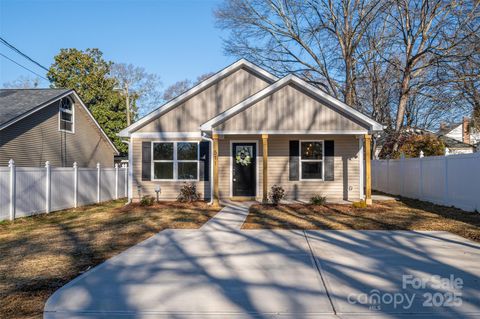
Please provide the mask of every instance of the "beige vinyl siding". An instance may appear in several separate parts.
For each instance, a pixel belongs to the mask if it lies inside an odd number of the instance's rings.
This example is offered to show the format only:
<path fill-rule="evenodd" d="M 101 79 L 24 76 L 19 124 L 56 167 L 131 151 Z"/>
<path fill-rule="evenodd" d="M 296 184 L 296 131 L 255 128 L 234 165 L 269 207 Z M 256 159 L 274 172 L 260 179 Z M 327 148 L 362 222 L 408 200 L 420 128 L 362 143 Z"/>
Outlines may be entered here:
<path fill-rule="evenodd" d="M 59 120 L 58 103 L 57 101 L 0 131 L 0 166 L 7 166 L 10 159 L 14 159 L 17 166 L 41 167 L 45 165 L 45 161 L 50 161 L 51 165 L 59 167 L 64 166 L 70 167 L 76 161 L 80 167 L 95 167 L 97 162 L 106 167 L 113 167 L 114 151 L 82 107 L 76 102 L 74 106 L 75 133 L 59 132 Z"/>
<path fill-rule="evenodd" d="M 360 197 L 359 155 L 359 141 L 354 135 L 303 135 L 299 136 L 275 135 L 269 135 L 268 180 L 268 189 L 275 184 L 282 186 L 286 190 L 287 200 L 307 200 L 315 194 L 321 194 L 332 200 L 345 199 L 357 201 Z M 335 140 L 334 164 L 335 168 L 334 181 L 289 181 L 289 140 Z M 221 199 L 231 198 L 231 142 L 257 142 L 257 156 L 256 160 L 257 168 L 256 178 L 257 182 L 256 196 L 259 201 L 262 197 L 262 185 L 263 157 L 261 135 L 238 135 L 234 136 L 221 136 L 219 140 L 219 194 Z M 133 139 L 133 198 L 137 199 L 142 195 L 155 195 L 154 189 L 156 184 L 160 185 L 162 190 L 161 199 L 174 200 L 177 196 L 180 188 L 184 182 L 154 182 L 141 180 L 141 145 L 142 141 L 153 141 L 153 139 Z M 209 197 L 210 191 L 210 182 L 196 182 L 199 191 Z M 140 195 L 136 186 L 140 186 Z"/>
<path fill-rule="evenodd" d="M 220 113 L 266 87 L 269 83 L 245 69 L 240 69 L 194 96 L 169 112 L 140 128 L 137 132 L 198 132 L 200 125 L 206 122 Z"/>
<path fill-rule="evenodd" d="M 270 136 L 269 141 L 269 156 L 268 173 L 269 189 L 273 184 L 281 185 L 286 191 L 287 199 L 294 200 L 307 200 L 314 195 L 319 194 L 327 197 L 327 199 L 337 199 L 358 200 L 360 197 L 360 192 L 359 141 L 355 136 L 350 135 L 324 136 L 319 135 L 315 136 Z M 334 140 L 334 181 L 289 181 L 289 140 Z"/>
<path fill-rule="evenodd" d="M 282 88 L 251 106 L 215 128 L 217 131 L 271 131 L 276 130 L 299 131 L 303 132 L 306 131 L 355 131 L 366 130 L 362 126 L 346 116 L 341 114 L 336 110 L 312 97 L 294 85 L 290 84 Z"/>
<path fill-rule="evenodd" d="M 160 199 L 165 200 L 176 200 L 179 193 L 180 189 L 185 183 L 184 181 L 142 181 L 142 142 L 147 142 L 158 141 L 155 139 L 138 139 L 134 138 L 132 141 L 132 149 L 133 153 L 132 157 L 133 161 L 132 195 L 134 200 L 137 200 L 143 196 L 146 195 L 156 196 L 155 189 L 155 185 L 160 185 L 161 188 Z M 196 181 L 197 188 L 203 198 L 210 198 L 210 186 L 209 182 L 200 181 Z M 172 139 L 168 141 L 180 141 L 180 139 Z M 193 139 L 189 139 L 188 141 L 193 141 Z"/>

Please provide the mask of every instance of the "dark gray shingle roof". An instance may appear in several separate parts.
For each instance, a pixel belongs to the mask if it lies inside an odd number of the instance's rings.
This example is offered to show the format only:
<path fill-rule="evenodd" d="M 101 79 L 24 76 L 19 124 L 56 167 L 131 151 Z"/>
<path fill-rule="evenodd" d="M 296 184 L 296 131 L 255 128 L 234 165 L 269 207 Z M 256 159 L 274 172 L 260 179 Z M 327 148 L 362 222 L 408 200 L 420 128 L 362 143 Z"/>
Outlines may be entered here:
<path fill-rule="evenodd" d="M 49 101 L 55 100 L 58 97 L 72 90 L 68 89 L 0 89 L 0 126 L 24 114 Z"/>

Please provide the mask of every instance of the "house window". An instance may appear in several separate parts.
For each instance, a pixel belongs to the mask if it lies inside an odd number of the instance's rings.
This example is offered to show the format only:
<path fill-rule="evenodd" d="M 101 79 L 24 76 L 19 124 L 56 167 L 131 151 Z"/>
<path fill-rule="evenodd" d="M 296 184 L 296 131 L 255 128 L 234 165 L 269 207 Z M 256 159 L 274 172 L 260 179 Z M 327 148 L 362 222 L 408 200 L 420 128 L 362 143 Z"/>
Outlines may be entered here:
<path fill-rule="evenodd" d="M 198 180 L 198 142 L 155 142 L 152 144 L 153 152 L 152 150 L 153 180 Z"/>
<path fill-rule="evenodd" d="M 71 99 L 67 97 L 63 98 L 60 102 L 59 109 L 59 130 L 62 131 L 74 133 L 74 124 L 73 103 Z"/>
<path fill-rule="evenodd" d="M 301 141 L 301 146 L 300 159 L 301 163 L 300 167 L 301 177 L 302 180 L 323 180 L 323 170 L 324 146 L 323 141 Z"/>

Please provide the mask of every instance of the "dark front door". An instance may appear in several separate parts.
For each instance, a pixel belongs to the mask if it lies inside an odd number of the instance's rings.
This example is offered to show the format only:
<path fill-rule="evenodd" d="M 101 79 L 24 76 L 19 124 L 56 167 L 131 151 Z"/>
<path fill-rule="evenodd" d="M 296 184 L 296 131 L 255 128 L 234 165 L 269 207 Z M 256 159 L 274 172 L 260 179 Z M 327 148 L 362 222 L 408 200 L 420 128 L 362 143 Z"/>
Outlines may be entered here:
<path fill-rule="evenodd" d="M 232 143 L 232 171 L 232 190 L 233 196 L 256 196 L 256 143 Z"/>

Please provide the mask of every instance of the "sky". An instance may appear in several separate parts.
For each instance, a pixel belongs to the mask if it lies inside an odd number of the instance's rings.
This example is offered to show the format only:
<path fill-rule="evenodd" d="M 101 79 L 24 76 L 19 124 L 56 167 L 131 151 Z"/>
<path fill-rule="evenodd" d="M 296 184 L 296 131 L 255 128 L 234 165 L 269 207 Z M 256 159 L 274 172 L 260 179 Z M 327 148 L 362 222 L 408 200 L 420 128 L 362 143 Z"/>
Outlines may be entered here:
<path fill-rule="evenodd" d="M 221 38 L 228 35 L 216 28 L 212 10 L 221 2 L 213 0 L 129 0 L 90 0 L 48 1 L 0 0 L 0 36 L 37 61 L 48 68 L 53 62 L 53 58 L 61 48 L 99 48 L 104 54 L 104 58 L 113 62 L 128 63 L 143 67 L 150 73 L 159 74 L 163 84 L 163 89 L 179 80 L 194 79 L 201 74 L 218 71 L 237 59 L 224 55 Z M 4 83 L 13 81 L 22 76 L 33 78 L 37 77 L 0 55 L 0 88 Z M 19 63 L 44 76 L 44 71 L 0 43 L 0 52 Z M 48 87 L 48 82 L 43 79 L 39 86 Z"/>

